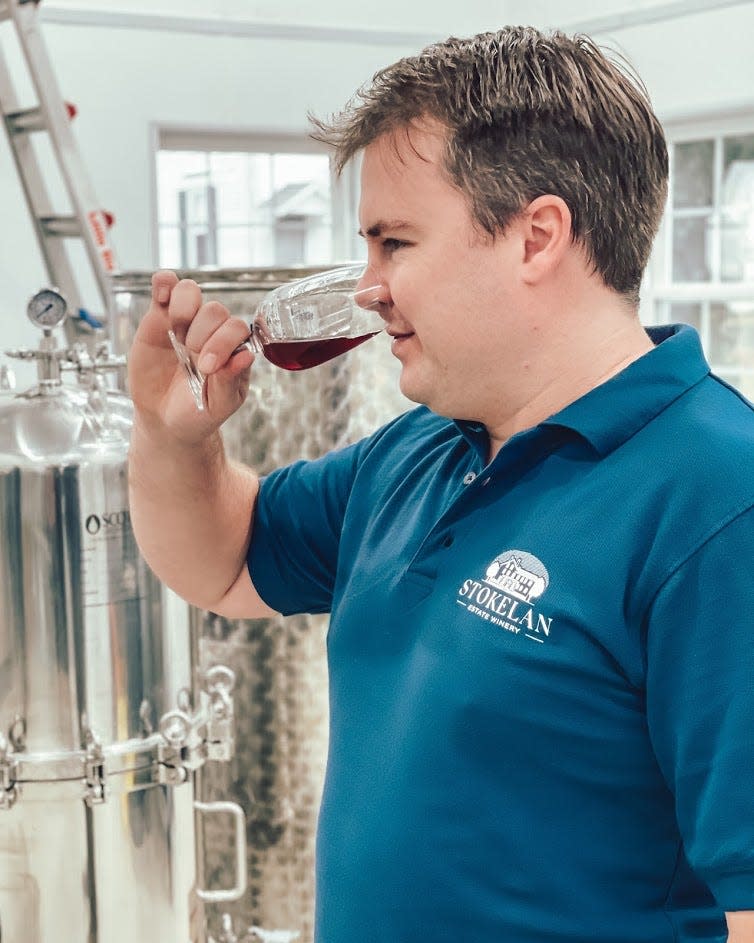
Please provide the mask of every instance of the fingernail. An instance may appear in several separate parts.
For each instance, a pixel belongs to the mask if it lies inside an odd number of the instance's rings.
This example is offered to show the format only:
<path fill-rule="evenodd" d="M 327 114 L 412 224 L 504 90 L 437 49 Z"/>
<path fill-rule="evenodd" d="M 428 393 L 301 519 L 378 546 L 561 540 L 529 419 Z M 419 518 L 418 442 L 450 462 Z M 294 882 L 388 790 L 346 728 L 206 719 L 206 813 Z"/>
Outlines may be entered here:
<path fill-rule="evenodd" d="M 166 287 L 161 287 L 157 293 L 157 299 L 158 303 L 163 304 L 167 304 L 170 298 L 170 289 Z"/>
<path fill-rule="evenodd" d="M 207 374 L 213 371 L 217 363 L 217 356 L 213 353 L 204 353 L 200 359 L 199 358 L 198 367 L 200 371 Z"/>

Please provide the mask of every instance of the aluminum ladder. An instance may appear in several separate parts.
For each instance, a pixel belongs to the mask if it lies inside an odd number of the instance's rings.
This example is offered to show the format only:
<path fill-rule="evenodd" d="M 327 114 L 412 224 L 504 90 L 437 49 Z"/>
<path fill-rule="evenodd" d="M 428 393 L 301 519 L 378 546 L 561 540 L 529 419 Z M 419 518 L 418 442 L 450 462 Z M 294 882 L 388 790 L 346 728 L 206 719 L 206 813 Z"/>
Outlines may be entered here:
<path fill-rule="evenodd" d="M 65 329 L 70 342 L 101 327 L 107 336 L 113 323 L 114 300 L 110 275 L 117 268 L 107 232 L 114 218 L 99 207 L 77 147 L 70 125 L 76 109 L 63 101 L 38 21 L 38 0 L 0 0 L 0 22 L 11 20 L 37 99 L 33 107 L 21 107 L 6 58 L 0 45 L 0 109 L 49 280 L 66 298 L 76 317 L 66 318 Z M 51 203 L 50 188 L 44 178 L 43 164 L 36 154 L 32 140 L 34 134 L 47 134 L 55 164 L 70 200 L 71 212 L 56 213 Z M 77 240 L 84 250 L 99 297 L 100 307 L 95 315 L 84 306 L 73 265 L 64 244 L 64 240 Z"/>

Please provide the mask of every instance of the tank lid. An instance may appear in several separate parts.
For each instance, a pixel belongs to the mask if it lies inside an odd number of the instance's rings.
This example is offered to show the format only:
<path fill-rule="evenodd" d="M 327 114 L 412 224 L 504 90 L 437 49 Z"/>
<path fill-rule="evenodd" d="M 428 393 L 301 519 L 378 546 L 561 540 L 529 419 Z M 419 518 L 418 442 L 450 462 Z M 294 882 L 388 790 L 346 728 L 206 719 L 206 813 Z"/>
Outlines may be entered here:
<path fill-rule="evenodd" d="M 106 389 L 101 381 L 87 389 L 71 387 L 61 383 L 43 384 L 11 397 L 0 397 L 0 468 L 45 464 L 76 464 L 85 461 L 111 460 L 114 456 L 124 456 L 128 446 L 132 419 L 132 405 L 127 396 L 119 391 Z"/>

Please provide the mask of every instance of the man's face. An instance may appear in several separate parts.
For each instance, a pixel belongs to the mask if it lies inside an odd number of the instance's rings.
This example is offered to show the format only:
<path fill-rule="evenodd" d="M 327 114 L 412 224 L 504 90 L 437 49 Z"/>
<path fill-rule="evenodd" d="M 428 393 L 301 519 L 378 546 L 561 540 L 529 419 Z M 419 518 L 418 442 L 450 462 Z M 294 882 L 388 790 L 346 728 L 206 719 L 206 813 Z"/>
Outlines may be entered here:
<path fill-rule="evenodd" d="M 516 240 L 499 234 L 494 241 L 474 226 L 466 198 L 450 182 L 442 169 L 443 137 L 440 127 L 426 124 L 421 129 L 413 127 L 380 137 L 364 151 L 361 187 L 360 230 L 368 242 L 368 266 L 362 284 L 381 282 L 385 292 L 384 316 L 388 333 L 393 337 L 392 351 L 402 364 L 400 386 L 403 394 L 443 415 L 486 421 L 490 412 L 501 405 L 495 400 L 494 377 L 515 363 L 517 341 L 512 311 L 515 292 L 512 281 L 519 252 Z"/>

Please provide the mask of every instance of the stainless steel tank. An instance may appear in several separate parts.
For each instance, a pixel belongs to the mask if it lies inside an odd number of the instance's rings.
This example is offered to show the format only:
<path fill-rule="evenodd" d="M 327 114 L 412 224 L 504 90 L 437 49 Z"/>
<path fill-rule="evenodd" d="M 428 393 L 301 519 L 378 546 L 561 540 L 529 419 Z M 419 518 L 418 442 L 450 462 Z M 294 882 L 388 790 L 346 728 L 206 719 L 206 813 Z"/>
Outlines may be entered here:
<path fill-rule="evenodd" d="M 315 830 L 327 751 L 328 695 L 325 640 L 328 618 L 308 615 L 262 620 L 228 620 L 206 611 L 192 610 L 201 666 L 223 661 L 236 673 L 236 751 L 232 763 L 203 768 L 198 786 L 199 796 L 210 801 L 229 795 L 244 808 L 246 818 L 248 891 L 236 904 L 207 907 L 208 928 L 216 943 L 250 943 L 258 941 L 311 943 L 313 932 Z M 278 369 L 261 357 L 254 363 L 249 399 L 222 429 L 227 453 L 263 473 L 298 458 L 312 458 L 362 436 L 410 405 L 398 392 L 398 366 L 383 335 L 317 368 L 293 373 Z M 219 300 L 234 314 L 250 320 L 265 293 L 281 284 L 340 264 L 336 261 L 316 268 L 203 269 L 177 272 L 198 282 L 205 300 Z M 151 272 L 125 272 L 114 275 L 115 319 L 111 334 L 121 352 L 127 352 L 150 299 Z M 236 853 L 230 832 L 218 816 L 205 821 L 207 877 L 219 881 L 228 870 Z"/>
<path fill-rule="evenodd" d="M 44 336 L 39 350 L 6 352 L 38 363 L 39 383 L 25 392 L 0 394 L 0 939 L 6 943 L 189 943 L 205 940 L 203 900 L 236 900 L 246 888 L 243 812 L 235 803 L 195 804 L 194 773 L 209 759 L 228 759 L 232 745 L 232 672 L 220 665 L 196 672 L 186 608 L 166 593 L 138 553 L 129 520 L 126 462 L 131 420 L 130 399 L 107 384 L 106 375 L 124 364 L 101 346 L 92 357 L 85 348 L 58 349 L 51 322 L 40 321 Z M 213 892 L 197 886 L 196 816 L 232 817 L 239 844 L 232 888 Z"/>

